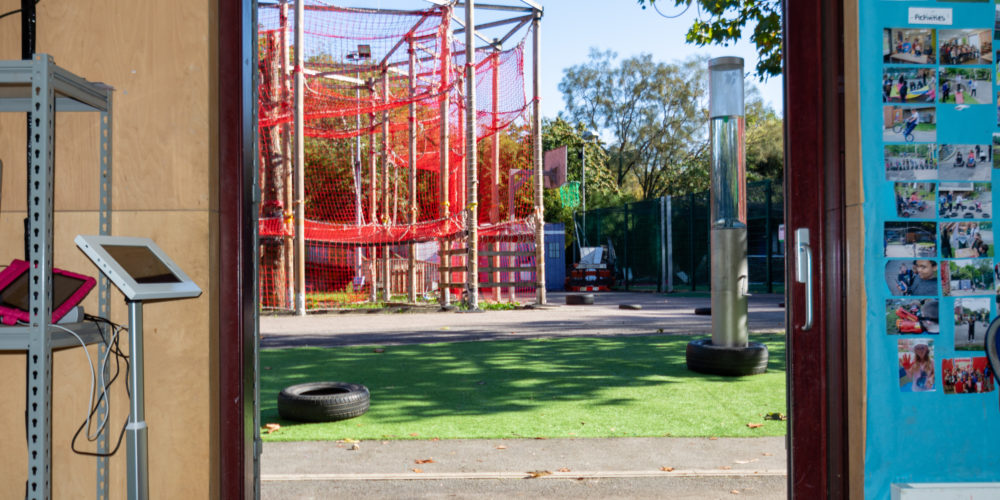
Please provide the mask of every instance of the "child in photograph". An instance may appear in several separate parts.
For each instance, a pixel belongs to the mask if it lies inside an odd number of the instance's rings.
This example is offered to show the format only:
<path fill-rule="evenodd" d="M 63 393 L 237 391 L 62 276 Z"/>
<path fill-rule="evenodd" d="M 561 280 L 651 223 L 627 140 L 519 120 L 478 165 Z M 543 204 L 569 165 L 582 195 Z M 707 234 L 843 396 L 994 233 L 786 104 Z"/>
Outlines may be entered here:
<path fill-rule="evenodd" d="M 908 289 L 904 291 L 905 295 L 917 296 L 928 295 L 937 295 L 938 291 L 937 262 L 930 260 L 914 260 L 913 265 L 912 274 L 908 275 L 912 281 Z"/>
<path fill-rule="evenodd" d="M 912 357 L 906 356 L 900 363 L 907 363 L 902 367 L 910 381 L 910 391 L 915 392 L 928 392 L 934 390 L 934 365 L 931 356 L 930 347 L 924 343 L 918 343 L 912 347 L 911 352 Z"/>

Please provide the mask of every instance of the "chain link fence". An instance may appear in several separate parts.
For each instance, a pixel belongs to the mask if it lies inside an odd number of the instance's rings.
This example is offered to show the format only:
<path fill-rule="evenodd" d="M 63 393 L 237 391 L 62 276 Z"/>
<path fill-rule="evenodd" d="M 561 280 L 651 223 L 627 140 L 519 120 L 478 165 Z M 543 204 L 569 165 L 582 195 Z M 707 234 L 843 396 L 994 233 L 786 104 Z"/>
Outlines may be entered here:
<path fill-rule="evenodd" d="M 636 202 L 617 207 L 597 209 L 574 215 L 577 237 L 582 246 L 606 246 L 609 253 L 609 262 L 616 269 L 616 287 L 626 290 L 687 291 L 710 291 L 710 260 L 709 191 Z M 746 194 L 748 206 L 748 262 L 751 291 L 759 293 L 782 293 L 784 289 L 784 247 L 779 238 L 779 230 L 783 223 L 783 190 L 781 184 L 767 180 L 747 184 Z M 578 258 L 578 249 L 574 248 L 571 254 Z"/>

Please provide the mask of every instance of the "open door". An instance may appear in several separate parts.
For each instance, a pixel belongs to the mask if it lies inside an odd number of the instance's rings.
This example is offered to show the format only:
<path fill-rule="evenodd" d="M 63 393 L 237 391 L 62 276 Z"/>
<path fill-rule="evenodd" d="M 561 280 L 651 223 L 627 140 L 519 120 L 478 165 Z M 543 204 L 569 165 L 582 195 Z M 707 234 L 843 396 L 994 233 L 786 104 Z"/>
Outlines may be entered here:
<path fill-rule="evenodd" d="M 789 493 L 791 498 L 845 498 L 847 491 L 845 315 L 844 290 L 845 281 L 844 85 L 843 1 L 797 0 L 784 2 L 785 98 L 785 204 L 787 269 L 788 399 L 790 420 L 788 430 Z"/>

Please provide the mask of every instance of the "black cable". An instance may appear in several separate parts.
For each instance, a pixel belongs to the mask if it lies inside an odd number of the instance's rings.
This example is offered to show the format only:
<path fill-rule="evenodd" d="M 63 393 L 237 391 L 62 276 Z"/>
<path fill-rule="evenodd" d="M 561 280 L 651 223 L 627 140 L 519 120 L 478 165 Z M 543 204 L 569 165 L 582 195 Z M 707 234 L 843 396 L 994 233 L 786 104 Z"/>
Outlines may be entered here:
<path fill-rule="evenodd" d="M 21 9 L 17 9 L 10 11 L 3 14 L 0 14 L 0 19 L 10 16 L 14 14 L 22 12 L 21 11 Z M 35 0 L 34 4 L 37 5 L 40 1 L 41 0 Z"/>
<path fill-rule="evenodd" d="M 128 381 L 128 376 L 130 372 L 130 365 L 127 357 L 120 348 L 121 330 L 127 330 L 123 326 L 114 323 L 106 319 L 85 314 L 85 319 L 95 322 L 103 339 L 108 342 L 100 323 L 105 323 L 114 330 L 114 342 L 108 345 L 108 354 L 115 354 L 115 372 L 113 377 L 105 383 L 104 389 L 97 399 L 96 403 L 84 421 L 76 431 L 71 441 L 71 450 L 76 454 L 103 458 L 113 456 L 119 449 L 128 424 L 128 416 L 123 424 L 114 449 L 107 453 L 101 453 L 84 451 L 76 449 L 76 442 L 79 435 L 87 425 L 90 418 L 94 416 L 112 385 L 121 374 L 121 363 L 125 364 L 125 382 L 127 395 L 131 397 Z"/>

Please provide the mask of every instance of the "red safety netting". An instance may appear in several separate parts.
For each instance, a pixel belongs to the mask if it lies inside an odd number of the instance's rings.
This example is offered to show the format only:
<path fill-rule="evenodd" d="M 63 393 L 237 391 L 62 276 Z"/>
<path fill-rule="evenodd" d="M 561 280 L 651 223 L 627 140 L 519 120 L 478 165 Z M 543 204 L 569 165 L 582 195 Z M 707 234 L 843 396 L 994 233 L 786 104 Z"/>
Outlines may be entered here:
<path fill-rule="evenodd" d="M 474 205 L 466 199 L 465 47 L 450 34 L 451 7 L 436 7 L 412 12 L 347 8 L 307 2 L 303 25 L 304 89 L 304 226 L 307 307 L 332 307 L 349 302 L 438 297 L 440 288 L 459 296 L 465 280 L 466 209 L 478 207 L 480 285 L 484 299 L 501 299 L 534 292 L 535 205 L 530 112 L 524 89 L 524 41 L 507 50 L 480 49 L 476 51 L 476 124 L 478 195 Z M 293 188 L 294 84 L 294 18 L 291 7 L 261 4 L 259 15 L 259 138 L 262 201 L 260 214 L 262 307 L 277 309 L 293 309 L 294 209 L 298 202 Z"/>

